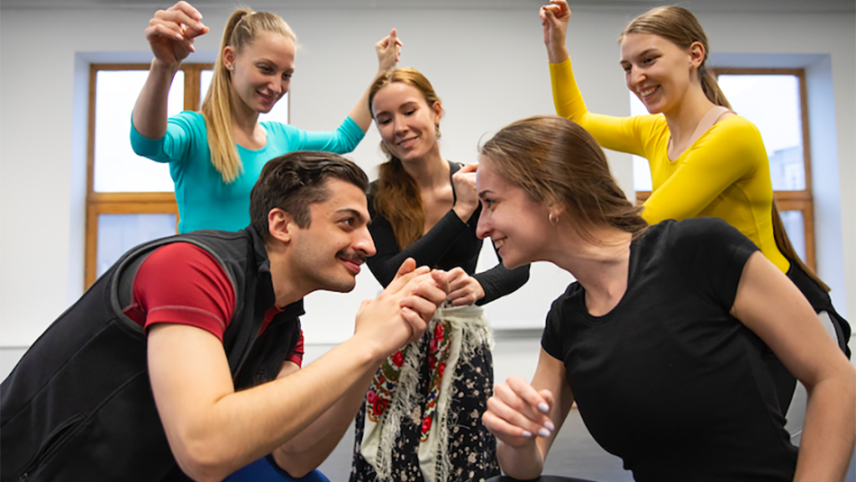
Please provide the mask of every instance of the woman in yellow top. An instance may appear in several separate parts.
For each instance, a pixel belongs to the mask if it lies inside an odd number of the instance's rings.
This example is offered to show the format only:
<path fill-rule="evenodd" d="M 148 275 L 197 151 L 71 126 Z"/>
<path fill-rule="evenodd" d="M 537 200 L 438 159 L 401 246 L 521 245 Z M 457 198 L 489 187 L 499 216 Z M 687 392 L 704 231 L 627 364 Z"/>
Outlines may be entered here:
<path fill-rule="evenodd" d="M 652 115 L 617 117 L 594 114 L 588 111 L 575 80 L 565 43 L 570 11 L 565 0 L 551 0 L 551 5 L 542 7 L 540 13 L 550 66 L 554 103 L 558 114 L 580 124 L 605 148 L 634 154 L 648 158 L 653 181 L 652 194 L 645 203 L 642 215 L 650 225 L 668 219 L 680 220 L 700 216 L 719 217 L 736 228 L 756 244 L 767 258 L 794 281 L 822 318 L 829 316 L 841 347 L 849 357 L 850 326 L 835 311 L 827 294 L 828 288 L 802 263 L 790 244 L 775 208 L 767 154 L 759 131 L 751 122 L 733 113 L 713 74 L 706 65 L 708 42 L 702 27 L 688 10 L 675 6 L 658 7 L 632 20 L 620 35 L 621 66 L 625 72 L 626 85 L 643 103 Z M 786 371 L 773 367 L 783 411 L 787 411 L 796 381 Z"/>

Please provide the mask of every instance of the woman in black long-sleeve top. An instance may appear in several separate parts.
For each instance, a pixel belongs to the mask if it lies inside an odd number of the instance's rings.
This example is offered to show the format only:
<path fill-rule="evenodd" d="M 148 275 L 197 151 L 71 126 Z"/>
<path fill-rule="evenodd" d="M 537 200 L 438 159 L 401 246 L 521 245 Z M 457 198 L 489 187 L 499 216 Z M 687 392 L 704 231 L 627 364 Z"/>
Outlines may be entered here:
<path fill-rule="evenodd" d="M 445 307 L 439 309 L 424 337 L 387 360 L 375 376 L 356 422 L 356 438 L 351 480 L 408 480 L 415 481 L 478 480 L 499 474 L 495 439 L 483 426 L 480 419 L 492 390 L 491 330 L 479 307 L 519 288 L 529 279 L 529 265 L 509 271 L 500 263 L 485 272 L 475 273 L 482 242 L 475 233 L 481 208 L 475 190 L 475 165 L 467 166 L 445 160 L 439 152 L 439 123 L 443 110 L 430 82 L 415 69 L 396 69 L 379 78 L 371 88 L 369 102 L 389 160 L 380 166 L 378 180 L 373 183 L 368 200 L 372 219 L 370 230 L 378 253 L 366 261 L 380 283 L 387 286 L 406 257 L 412 257 L 420 264 L 450 272 L 450 293 Z"/>

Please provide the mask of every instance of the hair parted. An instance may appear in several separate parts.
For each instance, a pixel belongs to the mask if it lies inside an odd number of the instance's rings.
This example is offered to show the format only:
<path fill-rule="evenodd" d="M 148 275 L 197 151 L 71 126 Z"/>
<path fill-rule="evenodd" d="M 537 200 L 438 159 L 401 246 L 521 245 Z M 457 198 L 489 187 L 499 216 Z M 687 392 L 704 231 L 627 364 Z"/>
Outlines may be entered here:
<path fill-rule="evenodd" d="M 590 227 L 608 226 L 630 233 L 636 238 L 647 230 L 647 222 L 639 215 L 643 208 L 635 206 L 629 201 L 612 176 L 603 150 L 586 130 L 572 121 L 556 116 L 541 115 L 519 120 L 503 128 L 480 148 L 481 163 L 489 166 L 505 179 L 521 187 L 532 200 L 550 206 L 564 206 L 563 214 L 580 235 L 589 241 L 599 243 L 590 233 Z"/>
<path fill-rule="evenodd" d="M 619 45 L 627 34 L 653 34 L 661 37 L 684 49 L 689 49 L 694 42 L 700 42 L 705 52 L 705 57 L 698 68 L 697 75 L 706 96 L 712 103 L 730 109 L 731 107 L 720 87 L 713 72 L 707 67 L 706 62 L 710 51 L 707 37 L 701 25 L 693 14 L 687 9 L 677 6 L 661 6 L 653 9 L 637 17 L 628 24 L 619 36 Z"/>
<path fill-rule="evenodd" d="M 222 38 L 219 54 L 215 62 L 212 81 L 201 107 L 201 111 L 206 123 L 207 137 L 212 163 L 227 184 L 235 180 L 244 170 L 232 134 L 231 76 L 222 59 L 224 50 L 230 45 L 238 54 L 262 33 L 278 33 L 296 42 L 296 36 L 288 24 L 278 15 L 266 12 L 256 12 L 248 8 L 240 8 L 233 13 L 228 20 Z"/>
<path fill-rule="evenodd" d="M 380 147 L 389 160 L 378 167 L 378 178 L 372 193 L 374 209 L 391 223 L 399 249 L 403 250 L 422 237 L 426 216 L 416 181 L 407 173 L 400 160 L 393 156 L 382 141 Z M 414 87 L 421 93 L 430 109 L 440 100 L 427 78 L 420 72 L 412 68 L 399 68 L 388 71 L 377 78 L 370 88 L 368 101 L 370 110 L 374 118 L 372 105 L 374 97 L 381 89 L 394 83 L 403 83 Z M 439 125 L 436 125 L 436 137 L 440 137 Z"/>
<path fill-rule="evenodd" d="M 311 223 L 310 205 L 323 202 L 329 199 L 330 193 L 324 185 L 328 179 L 336 179 L 353 184 L 364 192 L 368 190 L 369 182 L 366 173 L 353 162 L 337 154 L 318 151 L 295 151 L 269 161 L 264 167 L 251 192 L 250 199 L 250 210 L 251 224 L 265 241 L 269 240 L 268 215 L 272 209 L 278 208 L 288 213 L 299 227 L 306 229 Z"/>

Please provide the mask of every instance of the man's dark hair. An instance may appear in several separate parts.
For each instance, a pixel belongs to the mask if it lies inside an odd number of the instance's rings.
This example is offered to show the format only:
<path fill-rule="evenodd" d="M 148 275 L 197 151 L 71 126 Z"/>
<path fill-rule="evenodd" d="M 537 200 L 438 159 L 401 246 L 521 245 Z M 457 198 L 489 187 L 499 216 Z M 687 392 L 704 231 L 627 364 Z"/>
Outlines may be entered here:
<path fill-rule="evenodd" d="M 265 241 L 269 240 L 268 213 L 275 208 L 279 208 L 288 213 L 299 227 L 305 228 L 312 222 L 309 205 L 326 201 L 330 194 L 323 184 L 330 178 L 338 179 L 355 185 L 365 193 L 369 185 L 368 177 L 362 169 L 350 160 L 333 153 L 317 151 L 295 151 L 271 160 L 264 167 L 252 190 L 250 198 L 250 210 L 251 224 Z"/>

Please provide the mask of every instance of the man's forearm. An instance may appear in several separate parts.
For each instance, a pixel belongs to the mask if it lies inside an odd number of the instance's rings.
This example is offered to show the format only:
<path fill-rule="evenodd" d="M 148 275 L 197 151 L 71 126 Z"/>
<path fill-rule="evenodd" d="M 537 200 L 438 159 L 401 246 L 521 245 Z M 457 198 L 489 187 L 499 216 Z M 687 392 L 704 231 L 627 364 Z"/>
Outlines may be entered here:
<path fill-rule="evenodd" d="M 329 455 L 335 448 L 356 416 L 377 367 L 366 372 L 357 382 L 350 387 L 343 396 L 321 416 L 305 429 L 291 440 L 273 452 L 274 458 L 278 465 L 284 469 L 291 475 L 299 478 L 318 467 Z"/>
<path fill-rule="evenodd" d="M 266 383 L 244 391 L 227 393 L 232 380 L 206 380 L 191 363 L 186 370 L 169 377 L 155 376 L 153 386 L 170 445 L 182 469 L 197 480 L 219 480 L 241 467 L 269 453 L 286 442 L 293 439 L 321 417 L 347 393 L 353 391 L 380 362 L 380 355 L 367 353 L 364 342 L 353 338 L 336 347 L 310 366 L 286 378 Z M 150 371 L 153 366 L 156 373 L 176 370 L 176 363 L 167 363 L 167 357 L 150 353 Z M 154 333 L 149 336 L 159 350 L 175 350 L 180 344 L 162 343 Z M 183 398 L 212 398 L 210 403 L 190 403 Z M 217 386 L 222 395 L 204 388 L 209 385 Z M 194 411 L 180 410 L 187 406 L 195 406 Z M 165 393 L 175 393 L 168 401 Z M 213 359 L 205 363 L 217 364 Z M 211 343 L 220 341 L 214 338 Z"/>

